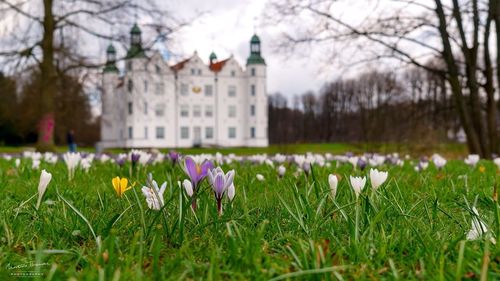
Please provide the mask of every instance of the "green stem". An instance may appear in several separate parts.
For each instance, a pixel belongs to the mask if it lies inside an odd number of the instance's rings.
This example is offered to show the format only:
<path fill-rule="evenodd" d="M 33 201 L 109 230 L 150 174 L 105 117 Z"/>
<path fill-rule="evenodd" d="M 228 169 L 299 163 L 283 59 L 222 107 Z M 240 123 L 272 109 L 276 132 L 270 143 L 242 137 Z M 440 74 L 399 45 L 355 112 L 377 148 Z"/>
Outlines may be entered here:
<path fill-rule="evenodd" d="M 358 198 L 356 198 L 355 215 L 355 243 L 358 243 L 359 235 L 359 202 Z"/>

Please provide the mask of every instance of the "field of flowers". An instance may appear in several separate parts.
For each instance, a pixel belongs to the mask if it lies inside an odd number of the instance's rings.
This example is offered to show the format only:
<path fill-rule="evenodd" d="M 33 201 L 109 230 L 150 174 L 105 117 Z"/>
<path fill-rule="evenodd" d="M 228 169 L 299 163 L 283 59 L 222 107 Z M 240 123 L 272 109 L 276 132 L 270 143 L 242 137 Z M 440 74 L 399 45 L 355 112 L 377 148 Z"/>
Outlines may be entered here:
<path fill-rule="evenodd" d="M 27 153 L 2 156 L 0 163 L 0 280 L 39 278 L 45 280 L 337 280 L 500 280 L 500 249 L 496 242 L 500 233 L 500 212 L 497 199 L 500 159 L 485 160 L 471 154 L 465 159 L 448 160 L 437 154 L 417 159 L 399 155 L 351 154 L 258 155 L 246 156 L 213 154 L 183 155 L 174 152 L 153 154 L 136 150 L 117 155 Z"/>

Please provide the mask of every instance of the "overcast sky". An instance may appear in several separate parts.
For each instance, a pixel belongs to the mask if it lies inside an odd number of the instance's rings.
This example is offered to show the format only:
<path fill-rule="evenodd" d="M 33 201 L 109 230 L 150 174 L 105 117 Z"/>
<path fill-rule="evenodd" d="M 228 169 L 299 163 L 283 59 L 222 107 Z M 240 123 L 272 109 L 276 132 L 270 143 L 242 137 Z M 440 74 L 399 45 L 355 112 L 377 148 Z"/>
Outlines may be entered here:
<path fill-rule="evenodd" d="M 308 90 L 316 90 L 323 84 L 322 79 L 318 78 L 318 68 L 316 63 L 302 59 L 298 57 L 288 59 L 271 51 L 272 42 L 278 40 L 280 31 L 274 28 L 264 26 L 263 13 L 266 6 L 267 0 L 217 0 L 213 1 L 183 0 L 170 3 L 170 10 L 183 17 L 190 18 L 202 12 L 202 16 L 198 18 L 188 27 L 182 30 L 175 39 L 175 48 L 187 56 L 191 54 L 196 50 L 202 59 L 208 62 L 208 56 L 213 49 L 220 60 L 233 54 L 238 61 L 244 66 L 249 53 L 249 42 L 254 31 L 260 36 L 262 43 L 262 52 L 268 67 L 268 89 L 269 93 L 280 92 L 289 96 L 302 93 Z"/>

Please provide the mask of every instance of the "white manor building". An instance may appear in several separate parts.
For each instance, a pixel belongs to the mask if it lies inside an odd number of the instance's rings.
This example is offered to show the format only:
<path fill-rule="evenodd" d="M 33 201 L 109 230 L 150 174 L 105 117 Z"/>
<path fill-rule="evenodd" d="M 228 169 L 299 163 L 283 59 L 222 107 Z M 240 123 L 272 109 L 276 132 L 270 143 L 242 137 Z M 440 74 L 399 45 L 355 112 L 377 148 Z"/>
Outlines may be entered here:
<path fill-rule="evenodd" d="M 101 137 L 100 147 L 147 148 L 206 146 L 268 146 L 267 128 L 268 122 L 266 84 L 266 64 L 261 55 L 259 36 L 253 35 L 250 42 L 250 53 L 244 70 L 232 56 L 220 61 L 212 51 L 209 59 L 209 65 L 205 64 L 196 52 L 190 57 L 174 65 L 169 65 L 157 51 L 147 55 L 141 44 L 141 31 L 136 24 L 131 30 L 131 45 L 125 60 L 126 68 L 121 76 L 116 64 L 116 50 L 111 44 L 107 50 L 107 60 L 102 79 L 103 87 L 102 102 Z"/>

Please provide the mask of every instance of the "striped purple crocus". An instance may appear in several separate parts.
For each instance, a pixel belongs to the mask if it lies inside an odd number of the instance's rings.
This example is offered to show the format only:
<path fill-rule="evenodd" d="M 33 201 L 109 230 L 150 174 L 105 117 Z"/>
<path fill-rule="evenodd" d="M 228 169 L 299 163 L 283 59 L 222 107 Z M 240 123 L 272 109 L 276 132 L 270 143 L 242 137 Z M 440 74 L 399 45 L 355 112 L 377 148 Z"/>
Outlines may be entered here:
<path fill-rule="evenodd" d="M 208 174 L 209 181 L 211 185 L 214 192 L 217 204 L 217 210 L 219 215 L 223 214 L 222 213 L 222 199 L 227 189 L 232 185 L 235 173 L 234 170 L 231 170 L 226 173 L 219 167 L 210 170 Z"/>
<path fill-rule="evenodd" d="M 197 188 L 200 182 L 206 177 L 208 172 L 213 168 L 213 163 L 205 158 L 202 162 L 200 158 L 195 158 L 190 156 L 186 156 L 183 161 L 182 167 L 184 171 L 188 176 L 192 184 L 193 191 L 193 195 L 192 208 L 196 211 L 196 196 Z"/>

